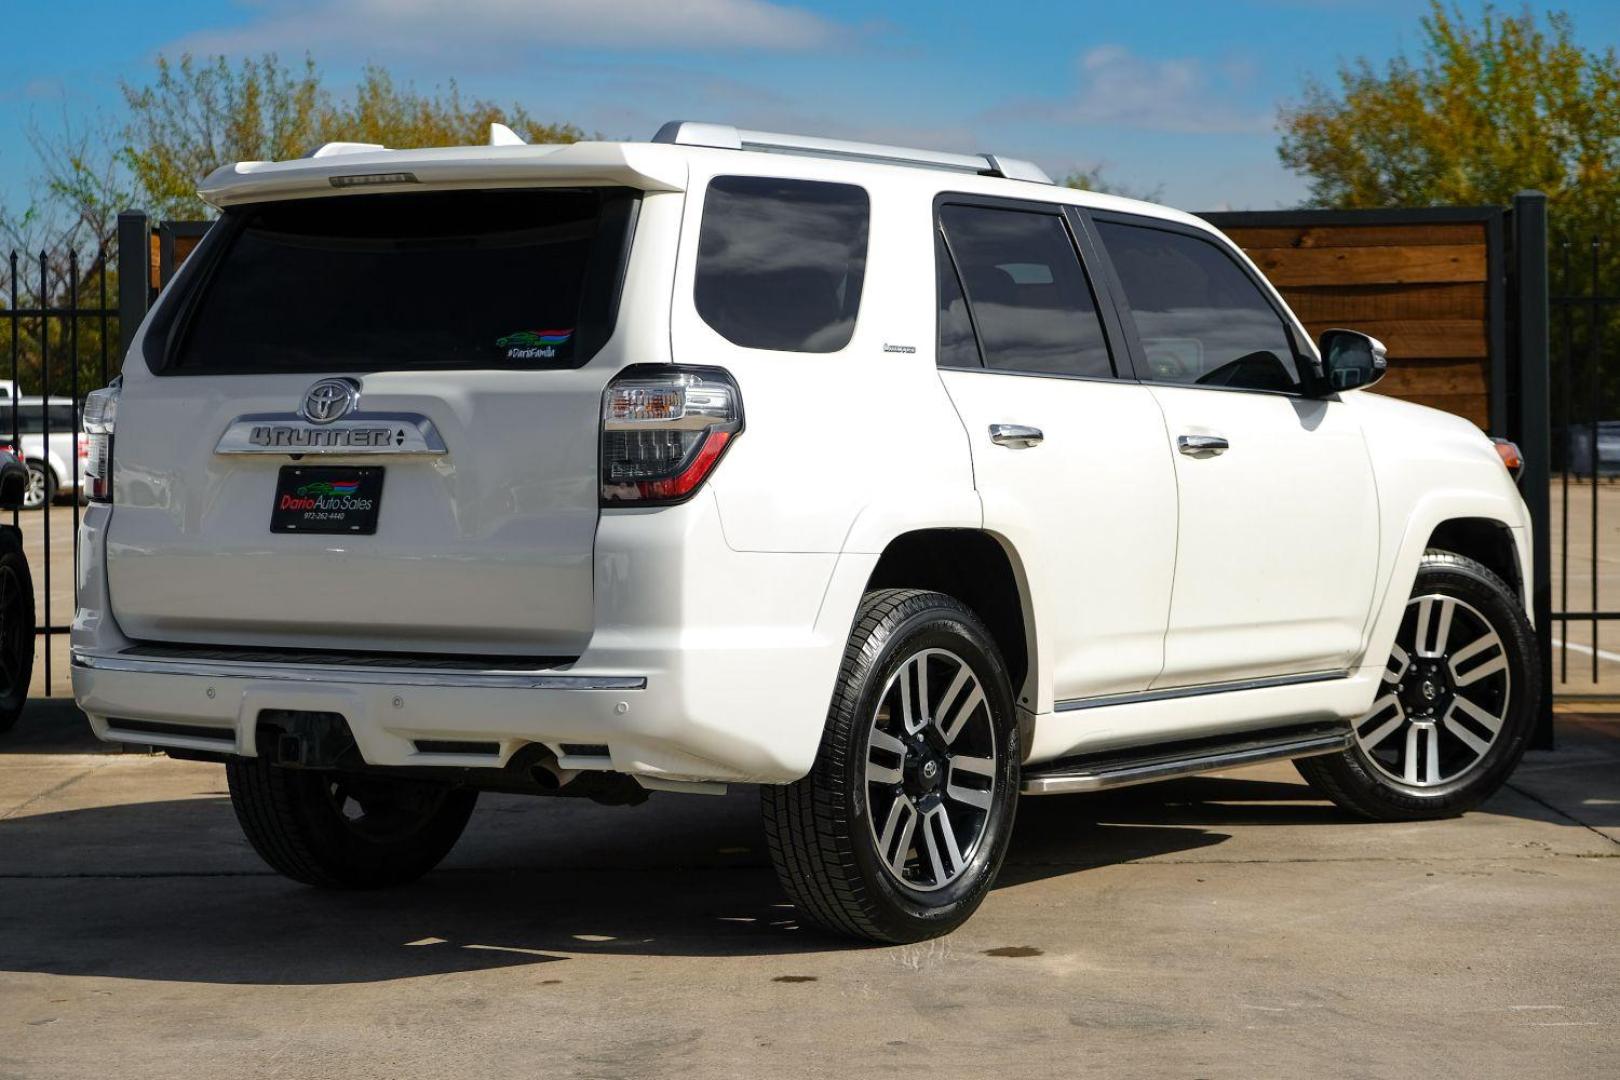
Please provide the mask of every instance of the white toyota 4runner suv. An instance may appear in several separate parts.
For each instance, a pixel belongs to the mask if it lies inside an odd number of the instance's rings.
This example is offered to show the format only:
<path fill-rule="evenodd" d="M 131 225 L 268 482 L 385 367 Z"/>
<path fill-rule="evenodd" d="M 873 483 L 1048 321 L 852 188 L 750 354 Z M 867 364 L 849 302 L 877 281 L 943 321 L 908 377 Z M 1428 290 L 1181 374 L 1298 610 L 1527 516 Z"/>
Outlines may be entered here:
<path fill-rule="evenodd" d="M 222 217 L 141 327 L 118 383 L 87 403 L 93 502 L 83 520 L 73 686 L 98 735 L 225 763 L 241 827 L 270 866 L 315 886 L 377 887 L 416 879 L 447 855 L 483 790 L 588 797 L 609 803 L 758 784 L 771 858 L 802 918 L 834 932 L 886 941 L 918 940 L 960 925 L 993 886 L 1021 796 L 1093 790 L 1283 758 L 1347 811 L 1387 821 L 1457 814 L 1497 790 L 1524 750 L 1538 707 L 1538 671 L 1524 604 L 1530 573 L 1528 515 L 1499 449 L 1465 420 L 1361 391 L 1384 372 L 1383 346 L 1358 332 L 1329 330 L 1317 346 L 1247 257 L 1200 219 L 1153 205 L 1057 187 L 1026 163 L 674 123 L 649 143 L 512 144 L 413 151 L 331 144 L 302 160 L 227 166 L 202 186 Z"/>

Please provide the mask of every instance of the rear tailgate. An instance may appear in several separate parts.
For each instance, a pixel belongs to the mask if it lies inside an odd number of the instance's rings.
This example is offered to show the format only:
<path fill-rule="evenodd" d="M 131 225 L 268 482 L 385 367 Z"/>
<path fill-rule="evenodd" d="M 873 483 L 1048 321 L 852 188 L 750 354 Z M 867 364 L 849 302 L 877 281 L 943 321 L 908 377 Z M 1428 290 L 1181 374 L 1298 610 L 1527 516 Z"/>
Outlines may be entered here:
<path fill-rule="evenodd" d="M 622 187 L 343 195 L 235 206 L 226 214 L 147 329 L 143 353 L 127 364 L 114 445 L 114 509 L 108 529 L 107 570 L 113 615 L 130 638 L 170 643 L 541 656 L 578 656 L 592 632 L 592 551 L 597 520 L 599 405 L 605 383 L 626 361 L 619 298 L 641 196 Z M 272 531 L 273 509 L 294 497 L 376 502 L 353 515 L 337 514 L 339 532 Z M 310 391 L 335 377 L 359 392 L 348 413 L 330 422 Z"/>

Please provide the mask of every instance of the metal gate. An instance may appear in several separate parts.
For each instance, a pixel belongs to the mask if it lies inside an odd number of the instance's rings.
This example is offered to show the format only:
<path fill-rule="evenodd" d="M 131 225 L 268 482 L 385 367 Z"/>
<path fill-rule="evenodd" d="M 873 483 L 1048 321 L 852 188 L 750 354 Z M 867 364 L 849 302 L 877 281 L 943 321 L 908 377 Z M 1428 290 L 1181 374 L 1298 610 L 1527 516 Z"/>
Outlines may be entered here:
<path fill-rule="evenodd" d="M 11 252 L 3 264 L 5 279 L 0 284 L 0 347 L 5 350 L 0 379 L 7 382 L 5 399 L 0 401 L 0 441 L 25 452 L 44 499 L 43 508 L 11 513 L 12 524 L 22 529 L 36 588 L 36 626 L 45 696 L 51 696 L 56 666 L 52 638 L 69 633 L 77 598 L 77 556 L 84 443 L 80 413 L 84 395 L 105 385 L 117 371 L 133 336 L 157 292 L 209 226 L 207 222 L 166 222 L 153 229 L 144 213 L 128 212 L 119 215 L 116 248 L 83 253 L 71 250 L 60 254 Z M 52 505 L 52 492 L 63 495 L 66 505 Z"/>
<path fill-rule="evenodd" d="M 1617 407 L 1619 369 L 1611 361 L 1620 351 L 1620 245 L 1614 236 L 1555 234 L 1551 252 L 1552 292 L 1550 298 L 1553 481 L 1549 506 L 1555 551 L 1553 573 L 1555 608 L 1551 615 L 1554 661 L 1550 674 L 1561 695 L 1620 697 L 1620 651 L 1606 627 L 1620 618 L 1614 592 L 1620 585 L 1620 411 Z"/>

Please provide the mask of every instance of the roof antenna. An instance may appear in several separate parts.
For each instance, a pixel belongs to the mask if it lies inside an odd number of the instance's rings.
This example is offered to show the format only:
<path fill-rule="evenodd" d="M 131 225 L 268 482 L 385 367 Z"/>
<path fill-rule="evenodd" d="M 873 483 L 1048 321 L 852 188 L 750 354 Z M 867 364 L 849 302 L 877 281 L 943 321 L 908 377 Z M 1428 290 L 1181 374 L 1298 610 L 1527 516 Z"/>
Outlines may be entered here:
<path fill-rule="evenodd" d="M 490 126 L 489 145 L 494 146 L 516 146 L 527 145 L 523 139 L 508 126 L 498 122 L 492 122 Z"/>

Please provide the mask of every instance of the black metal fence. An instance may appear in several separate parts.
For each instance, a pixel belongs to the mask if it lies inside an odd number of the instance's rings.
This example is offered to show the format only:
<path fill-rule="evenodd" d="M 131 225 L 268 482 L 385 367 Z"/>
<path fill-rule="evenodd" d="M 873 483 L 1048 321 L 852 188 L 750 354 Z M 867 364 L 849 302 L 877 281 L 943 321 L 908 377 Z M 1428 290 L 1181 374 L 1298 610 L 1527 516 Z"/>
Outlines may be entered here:
<path fill-rule="evenodd" d="M 0 380 L 9 380 L 9 398 L 0 401 L 0 441 L 23 453 L 37 477 L 36 492 L 45 502 L 38 510 L 12 511 L 12 525 L 25 528 L 25 545 L 36 582 L 36 633 L 43 637 L 43 694 L 50 697 L 55 663 L 49 643 L 51 636 L 69 633 L 77 596 L 77 562 L 84 441 L 80 413 L 85 394 L 106 384 L 116 374 L 133 335 L 157 291 L 179 264 L 175 244 L 194 240 L 208 227 L 206 222 L 165 222 L 154 230 L 143 213 L 120 214 L 116 244 L 87 252 L 10 252 L 0 264 Z M 70 508 L 72 563 L 63 567 L 57 555 L 64 542 L 50 500 L 54 492 L 65 498 Z M 59 603 L 55 588 L 64 572 L 72 584 L 71 601 Z"/>
<path fill-rule="evenodd" d="M 1620 617 L 1611 589 L 1620 583 L 1620 570 L 1606 583 L 1605 570 L 1620 554 L 1620 543 L 1603 532 L 1607 515 L 1620 507 L 1620 367 L 1611 361 L 1620 354 L 1620 240 L 1612 236 L 1554 234 L 1550 254 L 1552 289 L 1550 300 L 1552 415 L 1550 424 L 1554 473 L 1552 508 L 1561 533 L 1555 550 L 1556 607 L 1550 616 L 1555 664 L 1549 673 L 1561 691 L 1620 695 L 1620 654 L 1604 649 L 1604 628 Z"/>

